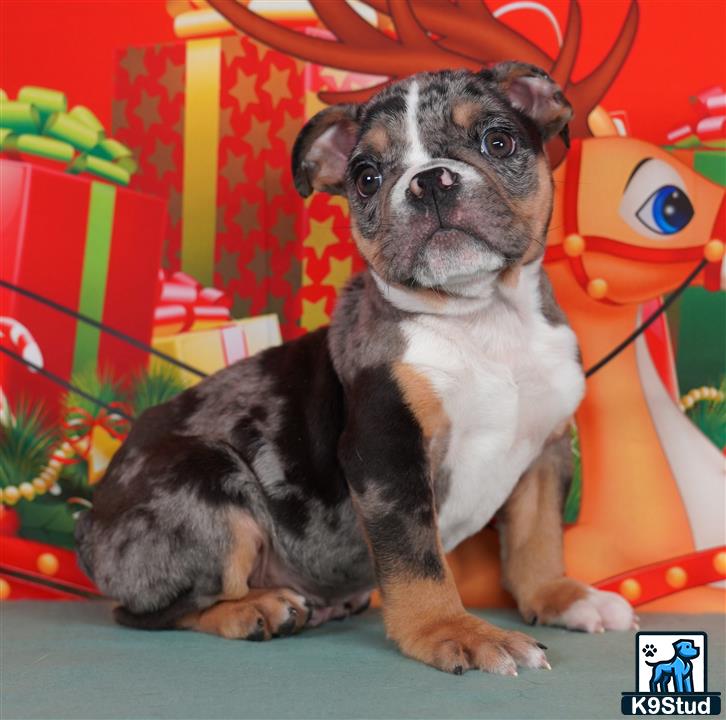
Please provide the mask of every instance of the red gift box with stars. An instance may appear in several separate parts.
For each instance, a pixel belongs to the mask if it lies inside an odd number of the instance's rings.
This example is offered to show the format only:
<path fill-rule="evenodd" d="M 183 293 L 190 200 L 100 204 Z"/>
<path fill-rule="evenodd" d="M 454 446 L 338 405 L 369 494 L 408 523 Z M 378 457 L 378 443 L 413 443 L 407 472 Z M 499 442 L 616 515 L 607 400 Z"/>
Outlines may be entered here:
<path fill-rule="evenodd" d="M 141 166 L 132 183 L 136 189 L 167 199 L 169 217 L 162 262 L 170 270 L 182 270 L 203 284 L 220 288 L 232 299 L 232 316 L 241 317 L 273 312 L 279 315 L 283 337 L 291 338 L 328 322 L 338 289 L 361 264 L 349 235 L 346 202 L 322 195 L 303 200 L 294 189 L 290 167 L 291 147 L 303 124 L 324 105 L 317 98 L 318 91 L 358 88 L 377 80 L 304 63 L 236 34 L 120 50 L 117 62 L 112 132 L 133 150 Z"/>

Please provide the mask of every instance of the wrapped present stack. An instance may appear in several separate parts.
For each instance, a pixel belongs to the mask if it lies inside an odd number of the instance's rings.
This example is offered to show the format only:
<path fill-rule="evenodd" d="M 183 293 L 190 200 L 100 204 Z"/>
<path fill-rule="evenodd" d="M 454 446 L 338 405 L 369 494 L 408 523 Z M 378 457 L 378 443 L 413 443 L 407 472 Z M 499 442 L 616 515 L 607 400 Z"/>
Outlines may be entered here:
<path fill-rule="evenodd" d="M 308 65 L 238 34 L 211 8 L 185 11 L 173 19 L 179 42 L 146 47 L 131 47 L 119 52 L 115 81 L 114 132 L 133 151 L 140 168 L 131 185 L 167 201 L 169 218 L 162 263 L 168 270 L 186 272 L 207 286 L 219 287 L 231 298 L 233 315 L 240 317 L 274 312 L 280 317 L 283 337 L 289 338 L 328 322 L 339 287 L 361 264 L 349 235 L 346 206 L 343 200 L 319 195 L 303 201 L 294 190 L 290 168 L 291 147 L 302 125 L 324 105 L 317 98 L 318 92 L 354 89 L 378 83 L 380 79 Z M 304 26 L 307 17 L 297 15 L 289 21 Z"/>
<path fill-rule="evenodd" d="M 0 239 L 1 279 L 109 325 L 144 343 L 150 342 L 157 288 L 156 282 L 165 227 L 165 205 L 157 198 L 118 186 L 127 184 L 136 167 L 129 149 L 117 140 L 108 137 L 91 111 L 78 105 L 69 110 L 65 94 L 45 88 L 27 87 L 20 90 L 17 100 L 0 99 L 0 135 L 3 149 L 0 158 L 0 194 L 4 218 Z M 41 374 L 41 368 L 66 381 L 88 368 L 106 367 L 119 374 L 132 373 L 147 364 L 146 353 L 72 317 L 7 288 L 0 288 L 0 345 L 38 366 L 31 369 L 4 353 L 0 355 L 0 387 L 12 402 L 41 402 L 51 417 L 58 417 L 61 389 Z"/>
<path fill-rule="evenodd" d="M 154 314 L 154 334 L 153 345 L 156 349 L 181 361 L 205 374 L 210 374 L 269 347 L 280 344 L 281 338 L 279 321 L 274 313 L 234 321 L 230 314 L 231 301 L 224 292 L 215 288 L 205 288 L 196 280 L 184 272 L 161 271 L 159 278 L 159 299 Z M 179 377 L 186 386 L 199 381 L 201 377 L 181 369 Z M 155 366 L 165 362 L 154 358 Z"/>

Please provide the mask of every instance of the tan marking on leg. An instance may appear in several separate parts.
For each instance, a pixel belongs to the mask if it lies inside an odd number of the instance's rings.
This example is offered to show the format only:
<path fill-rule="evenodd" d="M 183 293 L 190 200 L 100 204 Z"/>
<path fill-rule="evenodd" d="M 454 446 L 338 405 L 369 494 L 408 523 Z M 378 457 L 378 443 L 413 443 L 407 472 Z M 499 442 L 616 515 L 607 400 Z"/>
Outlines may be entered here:
<path fill-rule="evenodd" d="M 503 582 L 514 596 L 525 620 L 546 623 L 561 615 L 570 605 L 587 594 L 587 586 L 564 576 L 564 564 L 562 550 L 562 506 L 563 486 L 557 453 L 564 450 L 564 446 L 556 443 L 545 448 L 541 457 L 525 472 L 503 509 L 499 525 L 502 542 Z M 558 443 L 568 443 L 564 438 Z"/>
<path fill-rule="evenodd" d="M 223 590 L 219 600 L 234 600 L 244 597 L 249 590 L 248 581 L 265 543 L 264 535 L 258 524 L 245 512 L 239 511 L 234 511 L 229 514 L 229 527 L 232 540 L 232 546 L 225 565 L 223 580 Z"/>
<path fill-rule="evenodd" d="M 529 667 L 549 667 L 544 653 L 535 640 L 522 633 L 505 631 L 469 614 L 464 610 L 450 572 L 447 566 L 444 580 L 418 579 L 403 576 L 387 581 L 383 595 L 383 614 L 388 636 L 395 640 L 404 654 L 445 671 L 459 674 L 467 670 L 475 668 L 499 674 L 517 675 L 517 665 Z"/>
<path fill-rule="evenodd" d="M 430 382 L 423 373 L 408 364 L 399 362 L 394 365 L 394 374 L 407 404 L 415 416 L 426 439 L 430 439 L 445 432 L 449 429 L 450 422 L 439 397 Z"/>

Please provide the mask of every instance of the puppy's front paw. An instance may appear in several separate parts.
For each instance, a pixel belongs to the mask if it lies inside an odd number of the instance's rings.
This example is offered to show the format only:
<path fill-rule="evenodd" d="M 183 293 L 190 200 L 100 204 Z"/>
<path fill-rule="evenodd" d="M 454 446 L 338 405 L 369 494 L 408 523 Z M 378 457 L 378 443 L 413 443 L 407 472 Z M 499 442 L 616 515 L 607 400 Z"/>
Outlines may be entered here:
<path fill-rule="evenodd" d="M 638 629 L 638 619 L 629 603 L 617 593 L 597 590 L 570 578 L 562 578 L 545 585 L 539 589 L 533 598 L 521 609 L 523 617 L 530 622 L 546 625 L 562 626 L 568 629 L 594 633 L 609 630 L 629 630 Z"/>
<path fill-rule="evenodd" d="M 407 634 L 407 638 L 399 640 L 399 645 L 404 654 L 444 671 L 459 674 L 471 669 L 478 669 L 497 674 L 517 676 L 517 667 L 551 669 L 544 652 L 545 646 L 523 633 L 504 631 L 469 614 L 463 613 L 453 618 L 435 622 Z"/>

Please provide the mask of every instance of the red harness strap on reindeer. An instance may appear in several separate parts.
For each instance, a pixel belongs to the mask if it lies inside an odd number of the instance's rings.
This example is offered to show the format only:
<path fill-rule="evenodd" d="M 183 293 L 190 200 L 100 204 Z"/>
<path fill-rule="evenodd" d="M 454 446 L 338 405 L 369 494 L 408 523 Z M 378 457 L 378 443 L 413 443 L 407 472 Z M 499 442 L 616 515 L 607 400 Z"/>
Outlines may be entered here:
<path fill-rule="evenodd" d="M 710 290 L 718 290 L 720 286 L 720 264 L 724 254 L 724 242 L 719 238 L 726 237 L 726 195 L 722 201 L 714 223 L 711 240 L 704 245 L 679 248 L 667 247 L 663 248 L 641 247 L 609 238 L 589 235 L 585 236 L 579 233 L 578 202 L 580 171 L 582 152 L 582 140 L 574 139 L 566 160 L 564 196 L 564 240 L 562 244 L 547 246 L 544 261 L 549 262 L 566 259 L 576 280 L 589 296 L 607 304 L 620 304 L 607 297 L 608 281 L 603 278 L 592 278 L 586 268 L 584 258 L 585 252 L 596 252 L 638 262 L 675 263 L 706 260 L 707 264 L 704 270 L 704 286 Z"/>

